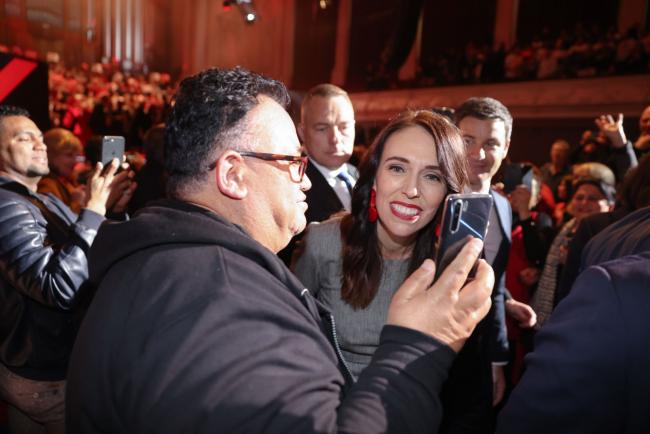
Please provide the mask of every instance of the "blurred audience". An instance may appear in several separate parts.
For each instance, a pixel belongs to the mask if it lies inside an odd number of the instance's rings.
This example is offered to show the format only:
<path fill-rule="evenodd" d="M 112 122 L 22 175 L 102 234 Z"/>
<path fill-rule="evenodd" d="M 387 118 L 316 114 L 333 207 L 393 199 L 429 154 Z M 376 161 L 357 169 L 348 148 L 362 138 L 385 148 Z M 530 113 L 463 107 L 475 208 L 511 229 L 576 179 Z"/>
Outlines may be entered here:
<path fill-rule="evenodd" d="M 415 80 L 402 83 L 397 81 L 397 76 L 373 64 L 366 66 L 366 84 L 369 89 L 392 88 L 403 86 L 422 87 L 455 84 L 480 83 L 545 79 L 564 79 L 642 73 L 650 72 L 650 31 L 640 32 L 634 27 L 624 32 L 612 28 L 606 30 L 597 25 L 587 26 L 579 24 L 572 30 L 567 29 L 553 36 L 548 30 L 528 41 L 517 41 L 508 50 L 502 45 L 495 48 L 487 44 L 468 43 L 463 50 L 451 48 L 443 53 L 422 59 L 418 76 Z"/>
<path fill-rule="evenodd" d="M 59 62 L 49 62 L 50 114 L 52 125 L 63 127 L 72 131 L 85 144 L 92 135 L 118 135 L 126 137 L 127 149 L 140 149 L 146 131 L 154 125 L 161 123 L 170 107 L 170 102 L 175 86 L 169 74 L 154 72 L 147 75 L 122 72 L 114 64 L 83 64 L 79 67 L 67 67 Z"/>
<path fill-rule="evenodd" d="M 51 193 L 62 201 L 76 213 L 78 214 L 85 204 L 86 194 L 86 187 L 78 183 L 75 169 L 78 163 L 83 156 L 83 149 L 80 140 L 71 131 L 61 128 L 55 128 L 46 132 L 42 138 L 47 148 L 48 163 L 50 171 L 48 175 L 42 177 L 38 184 L 38 193 Z"/>
<path fill-rule="evenodd" d="M 556 303 L 556 294 L 559 278 L 566 260 L 567 248 L 569 242 L 575 233 L 581 220 L 590 215 L 609 211 L 613 209 L 615 198 L 614 187 L 601 179 L 590 177 L 577 178 L 573 190 L 573 195 L 568 206 L 573 218 L 563 225 L 549 248 L 535 294 L 532 298 L 531 304 L 538 317 L 537 328 L 542 327 L 550 315 Z"/>

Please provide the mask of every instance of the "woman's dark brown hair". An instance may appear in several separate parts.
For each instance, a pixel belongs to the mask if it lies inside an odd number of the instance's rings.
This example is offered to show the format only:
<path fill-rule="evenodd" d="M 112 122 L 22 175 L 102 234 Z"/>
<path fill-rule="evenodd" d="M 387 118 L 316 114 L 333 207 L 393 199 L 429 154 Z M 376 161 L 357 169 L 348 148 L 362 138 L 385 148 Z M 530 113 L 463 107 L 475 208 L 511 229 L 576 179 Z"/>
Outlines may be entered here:
<path fill-rule="evenodd" d="M 368 150 L 360 167 L 360 176 L 352 193 L 352 204 L 351 213 L 344 216 L 341 222 L 342 252 L 342 284 L 341 293 L 342 299 L 356 309 L 367 307 L 376 296 L 382 273 L 382 258 L 375 224 L 368 221 L 368 209 L 370 196 L 386 141 L 395 132 L 411 126 L 419 126 L 428 132 L 434 140 L 439 165 L 445 180 L 448 194 L 460 192 L 468 182 L 467 173 L 467 162 L 464 145 L 459 130 L 443 116 L 424 110 L 403 112 L 381 130 Z M 427 258 L 432 258 L 436 240 L 435 229 L 441 217 L 442 206 L 440 206 L 433 220 L 418 232 L 408 268 L 410 274 Z"/>

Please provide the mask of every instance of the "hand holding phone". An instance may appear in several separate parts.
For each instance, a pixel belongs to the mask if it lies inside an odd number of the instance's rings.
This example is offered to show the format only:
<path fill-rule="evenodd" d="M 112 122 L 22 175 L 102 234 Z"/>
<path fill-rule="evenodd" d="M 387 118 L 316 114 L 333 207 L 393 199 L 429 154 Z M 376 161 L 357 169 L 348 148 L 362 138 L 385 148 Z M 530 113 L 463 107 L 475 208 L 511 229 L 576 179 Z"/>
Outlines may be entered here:
<path fill-rule="evenodd" d="M 103 136 L 102 139 L 101 153 L 101 157 L 100 161 L 105 168 L 114 158 L 118 159 L 120 164 L 124 161 L 125 145 L 125 141 L 124 137 L 120 136 Z"/>
<path fill-rule="evenodd" d="M 483 241 L 487 232 L 488 225 L 493 199 L 489 194 L 450 194 L 445 200 L 441 228 L 436 255 L 436 269 L 434 281 L 441 275 L 444 270 L 456 257 L 471 237 L 477 238 Z M 476 270 L 476 263 L 468 275 L 468 280 L 474 279 Z"/>

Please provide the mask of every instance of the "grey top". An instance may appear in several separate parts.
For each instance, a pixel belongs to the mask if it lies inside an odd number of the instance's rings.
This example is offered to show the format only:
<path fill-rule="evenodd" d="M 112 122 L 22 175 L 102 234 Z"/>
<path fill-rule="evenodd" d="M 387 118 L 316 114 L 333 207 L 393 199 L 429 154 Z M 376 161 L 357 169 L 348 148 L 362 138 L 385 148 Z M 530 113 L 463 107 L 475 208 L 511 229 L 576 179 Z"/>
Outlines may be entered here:
<path fill-rule="evenodd" d="M 354 376 L 358 377 L 362 370 L 368 366 L 379 343 L 380 332 L 386 321 L 389 305 L 394 293 L 405 279 L 408 267 L 408 260 L 384 260 L 382 276 L 377 294 L 368 308 L 356 310 L 340 298 L 342 268 L 340 223 L 341 216 L 322 223 L 310 223 L 304 241 L 304 249 L 294 266 L 294 273 L 311 292 L 333 312 L 340 345 L 344 356 Z"/>

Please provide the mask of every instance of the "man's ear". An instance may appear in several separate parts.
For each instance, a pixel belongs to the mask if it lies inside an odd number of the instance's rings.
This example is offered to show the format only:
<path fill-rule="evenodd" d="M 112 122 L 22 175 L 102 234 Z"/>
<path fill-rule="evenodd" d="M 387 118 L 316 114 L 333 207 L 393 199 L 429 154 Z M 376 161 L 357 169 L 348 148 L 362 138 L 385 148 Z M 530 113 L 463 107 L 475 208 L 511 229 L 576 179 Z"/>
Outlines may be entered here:
<path fill-rule="evenodd" d="M 221 193 L 226 196 L 233 199 L 238 200 L 244 199 L 247 195 L 248 191 L 244 181 L 245 179 L 246 166 L 241 155 L 235 151 L 227 150 L 219 157 L 216 164 L 215 173 L 218 188 Z"/>

